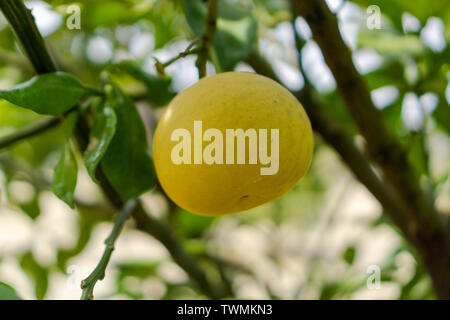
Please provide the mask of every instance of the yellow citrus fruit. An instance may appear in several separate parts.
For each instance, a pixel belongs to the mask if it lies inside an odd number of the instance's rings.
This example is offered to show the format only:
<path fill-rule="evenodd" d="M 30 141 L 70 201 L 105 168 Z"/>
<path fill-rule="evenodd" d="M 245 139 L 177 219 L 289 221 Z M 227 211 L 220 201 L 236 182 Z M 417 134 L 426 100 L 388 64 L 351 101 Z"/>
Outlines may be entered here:
<path fill-rule="evenodd" d="M 301 104 L 289 91 L 271 79 L 248 72 L 228 72 L 204 78 L 175 97 L 160 120 L 155 133 L 153 150 L 156 172 L 162 188 L 175 203 L 186 210 L 202 215 L 215 216 L 238 212 L 255 207 L 278 198 L 294 187 L 307 171 L 311 161 L 313 149 L 313 136 L 310 122 Z"/>

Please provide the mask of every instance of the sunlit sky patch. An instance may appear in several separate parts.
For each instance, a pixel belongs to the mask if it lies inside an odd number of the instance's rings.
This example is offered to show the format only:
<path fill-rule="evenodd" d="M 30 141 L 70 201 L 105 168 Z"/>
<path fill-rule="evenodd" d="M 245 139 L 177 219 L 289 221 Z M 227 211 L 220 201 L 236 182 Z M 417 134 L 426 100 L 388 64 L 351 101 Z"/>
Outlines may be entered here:
<path fill-rule="evenodd" d="M 60 28 L 63 23 L 63 17 L 58 13 L 54 11 L 50 5 L 42 1 L 36 0 L 31 1 L 27 1 L 26 6 L 31 9 L 36 22 L 38 28 L 43 37 L 46 37 L 52 34 Z"/>

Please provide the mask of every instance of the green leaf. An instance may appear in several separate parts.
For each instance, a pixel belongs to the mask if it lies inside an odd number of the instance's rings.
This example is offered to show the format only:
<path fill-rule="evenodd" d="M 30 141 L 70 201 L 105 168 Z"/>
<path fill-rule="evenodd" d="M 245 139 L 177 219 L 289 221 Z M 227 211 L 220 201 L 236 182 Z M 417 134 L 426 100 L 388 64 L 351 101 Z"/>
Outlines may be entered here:
<path fill-rule="evenodd" d="M 64 131 L 66 139 L 67 140 L 69 140 L 72 136 L 74 133 L 75 128 L 79 117 L 79 113 L 78 111 L 74 111 L 66 116 L 64 123 Z"/>
<path fill-rule="evenodd" d="M 189 238 L 193 238 L 200 237 L 207 228 L 211 225 L 214 220 L 214 218 L 196 215 L 189 212 L 183 209 L 179 208 L 176 213 L 174 223 L 175 227 L 176 225 L 176 230 L 180 232 L 184 237 Z"/>
<path fill-rule="evenodd" d="M 448 133 L 450 133 L 450 107 L 445 100 L 445 97 L 442 95 L 439 100 L 439 103 L 432 115 L 433 117 L 440 126 Z"/>
<path fill-rule="evenodd" d="M 0 300 L 21 300 L 21 299 L 16 293 L 14 289 L 10 286 L 0 281 Z"/>
<path fill-rule="evenodd" d="M 32 219 L 34 220 L 40 215 L 41 211 L 40 205 L 39 202 L 39 195 L 37 192 L 35 196 L 30 202 L 27 203 L 23 203 L 19 204 L 20 208 Z"/>
<path fill-rule="evenodd" d="M 429 171 L 428 154 L 426 147 L 425 135 L 424 132 L 413 133 L 412 139 L 413 139 L 408 151 L 408 158 L 410 162 L 417 171 L 419 175 L 428 175 Z"/>
<path fill-rule="evenodd" d="M 344 252 L 342 258 L 343 256 L 344 261 L 348 262 L 347 263 L 347 264 L 352 265 L 354 262 L 356 254 L 356 248 L 353 246 L 349 246 Z"/>
<path fill-rule="evenodd" d="M 72 208 L 74 208 L 74 193 L 76 185 L 77 177 L 77 172 L 78 170 L 76 160 L 70 145 L 66 143 L 64 150 L 58 163 L 55 169 L 54 180 L 53 179 L 52 190 L 56 196 L 66 203 Z"/>
<path fill-rule="evenodd" d="M 85 165 L 91 178 L 96 182 L 98 182 L 95 175 L 97 167 L 104 155 L 116 131 L 116 127 L 117 119 L 116 114 L 109 102 L 100 106 L 100 112 L 97 112 L 97 116 L 91 131 L 91 141 L 85 159 Z"/>
<path fill-rule="evenodd" d="M 406 130 L 403 122 L 401 117 L 402 107 L 401 99 L 393 104 L 388 106 L 381 110 L 385 120 L 388 128 L 391 132 L 391 133 L 400 138 L 405 134 Z"/>
<path fill-rule="evenodd" d="M 253 49 L 254 44 L 257 36 L 257 22 L 252 14 L 251 10 L 239 3 L 228 0 L 221 0 L 218 7 L 217 31 L 214 43 L 214 47 L 220 65 L 223 71 L 228 71 L 233 70 L 237 63 L 247 58 Z M 184 5 L 187 21 L 193 32 L 198 36 L 202 35 L 205 25 L 207 9 L 201 0 L 184 0 Z"/>
<path fill-rule="evenodd" d="M 123 1 L 113 1 L 109 0 L 105 1 L 97 1 L 86 2 L 86 6 L 83 11 L 86 12 L 86 20 L 85 25 L 88 29 L 92 30 L 99 26 L 103 26 L 103 27 L 116 24 L 120 21 L 125 20 L 130 14 L 128 4 Z"/>
<path fill-rule="evenodd" d="M 0 90 L 0 97 L 18 106 L 32 110 L 39 114 L 56 115 L 60 115 L 72 108 L 82 98 L 92 92 L 92 90 L 84 87 L 77 79 L 69 74 L 62 72 L 55 72 L 36 76 L 28 81 L 6 90 Z"/>
<path fill-rule="evenodd" d="M 364 77 L 371 91 L 372 90 L 377 89 L 384 86 L 388 85 L 392 85 L 396 86 L 399 91 L 407 91 L 405 80 L 403 76 L 398 76 L 404 74 L 404 67 L 400 61 L 394 59 L 390 59 L 383 64 L 379 69 L 372 71 L 364 75 Z"/>
<path fill-rule="evenodd" d="M 52 190 L 56 196 L 66 203 L 72 208 L 74 207 L 74 195 L 77 179 L 78 168 L 75 156 L 70 143 L 70 137 L 72 136 L 78 117 L 78 113 L 73 111 L 65 120 L 65 128 L 66 142 L 59 161 L 55 169 L 52 186 Z"/>
<path fill-rule="evenodd" d="M 114 65 L 116 67 L 121 71 L 125 72 L 136 80 L 142 82 L 147 88 L 147 96 L 150 102 L 155 106 L 163 106 L 167 104 L 175 95 L 170 88 L 171 82 L 171 78 L 164 79 L 159 76 L 147 73 L 141 69 L 138 65 L 133 62 L 129 61 L 123 61 Z"/>
<path fill-rule="evenodd" d="M 20 265 L 27 274 L 30 279 L 33 280 L 35 287 L 35 291 L 36 297 L 40 300 L 44 298 L 48 288 L 48 281 L 49 283 L 48 274 L 48 269 L 39 264 L 31 252 L 26 252 L 22 257 L 20 261 Z"/>
<path fill-rule="evenodd" d="M 331 92 L 331 93 L 317 97 L 320 99 L 324 99 L 325 103 L 323 104 L 330 116 L 342 126 L 349 134 L 354 135 L 357 133 L 357 130 L 342 101 L 339 97 L 338 93 L 335 91 Z M 317 94 L 317 92 L 314 93 Z"/>
<path fill-rule="evenodd" d="M 156 273 L 157 269 L 161 264 L 161 261 L 132 261 L 120 263 L 115 266 L 119 272 L 119 278 L 122 279 L 128 276 L 138 277 L 139 278 L 144 279 Z"/>
<path fill-rule="evenodd" d="M 155 183 L 155 174 L 152 160 L 147 149 L 148 148 L 145 128 L 141 118 L 132 100 L 123 94 L 119 88 L 114 87 L 111 94 L 108 95 L 108 100 L 114 108 L 117 116 L 116 132 L 101 162 L 102 169 L 104 170 L 106 176 L 112 185 L 119 193 L 123 200 L 125 201 L 138 196 L 152 187 Z"/>

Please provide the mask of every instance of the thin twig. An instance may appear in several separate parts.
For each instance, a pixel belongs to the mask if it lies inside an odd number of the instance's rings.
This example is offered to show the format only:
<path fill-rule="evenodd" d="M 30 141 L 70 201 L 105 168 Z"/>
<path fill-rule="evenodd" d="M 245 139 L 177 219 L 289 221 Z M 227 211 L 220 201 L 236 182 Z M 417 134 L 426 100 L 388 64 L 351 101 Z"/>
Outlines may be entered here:
<path fill-rule="evenodd" d="M 93 292 L 96 282 L 104 279 L 105 275 L 105 271 L 110 260 L 112 253 L 115 248 L 114 245 L 124 226 L 126 221 L 130 216 L 132 212 L 136 209 L 139 203 L 138 199 L 133 199 L 127 202 L 117 217 L 113 228 L 109 236 L 105 241 L 105 246 L 106 246 L 100 261 L 96 267 L 92 272 L 87 278 L 83 280 L 81 284 L 82 292 L 81 300 L 92 300 L 94 297 Z"/>
<path fill-rule="evenodd" d="M 206 66 L 209 55 L 210 47 L 213 43 L 216 34 L 217 28 L 218 4 L 217 0 L 208 0 L 208 11 L 205 25 L 205 29 L 201 37 L 201 42 L 200 40 L 198 56 L 196 63 L 199 75 L 199 78 L 203 78 L 206 74 Z"/>
<path fill-rule="evenodd" d="M 165 72 L 164 69 L 180 59 L 187 57 L 189 55 L 194 54 L 199 52 L 198 48 L 194 48 L 194 47 L 200 40 L 200 38 L 196 38 L 198 39 L 193 40 L 184 51 L 180 52 L 178 55 L 163 63 L 159 61 L 156 57 L 154 58 L 156 62 L 155 64 L 157 71 L 161 76 L 165 76 Z"/>
<path fill-rule="evenodd" d="M 133 213 L 133 217 L 137 225 L 138 229 L 150 234 L 164 245 L 170 253 L 174 261 L 187 272 L 190 277 L 195 280 L 200 289 L 209 297 L 213 299 L 221 299 L 229 295 L 229 293 L 223 283 L 216 285 L 212 284 L 207 275 L 194 258 L 186 252 L 176 237 L 170 226 L 148 215 L 140 205 Z"/>
<path fill-rule="evenodd" d="M 35 123 L 29 125 L 24 127 L 13 133 L 0 138 L 0 149 L 2 149 L 12 145 L 22 140 L 38 135 L 47 131 L 50 129 L 55 127 L 61 123 L 62 119 L 58 117 L 54 117 L 45 119 Z"/>

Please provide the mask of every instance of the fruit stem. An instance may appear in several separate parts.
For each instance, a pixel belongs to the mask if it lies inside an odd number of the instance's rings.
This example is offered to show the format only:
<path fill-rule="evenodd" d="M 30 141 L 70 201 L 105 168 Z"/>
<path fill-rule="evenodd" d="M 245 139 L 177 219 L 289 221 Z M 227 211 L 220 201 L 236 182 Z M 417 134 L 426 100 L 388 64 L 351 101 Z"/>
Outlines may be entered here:
<path fill-rule="evenodd" d="M 205 24 L 205 30 L 200 40 L 198 56 L 196 63 L 200 79 L 206 76 L 206 67 L 207 61 L 209 57 L 209 47 L 213 42 L 216 34 L 217 28 L 218 4 L 217 0 L 208 0 L 208 12 Z"/>

